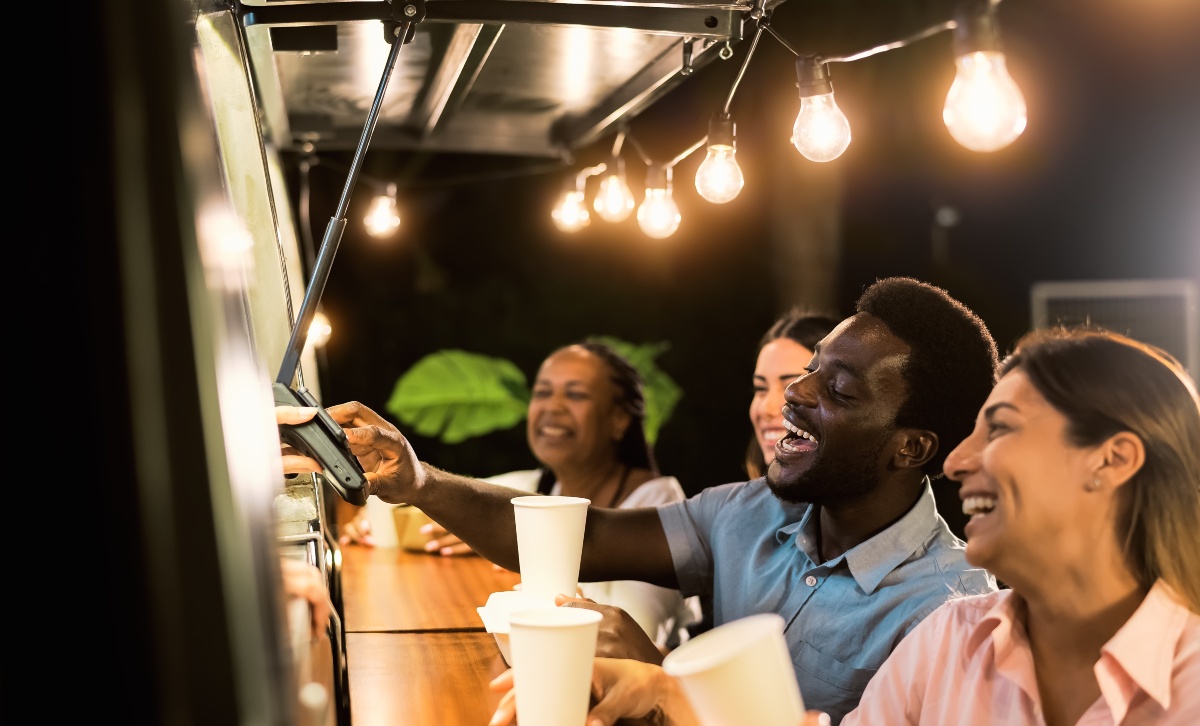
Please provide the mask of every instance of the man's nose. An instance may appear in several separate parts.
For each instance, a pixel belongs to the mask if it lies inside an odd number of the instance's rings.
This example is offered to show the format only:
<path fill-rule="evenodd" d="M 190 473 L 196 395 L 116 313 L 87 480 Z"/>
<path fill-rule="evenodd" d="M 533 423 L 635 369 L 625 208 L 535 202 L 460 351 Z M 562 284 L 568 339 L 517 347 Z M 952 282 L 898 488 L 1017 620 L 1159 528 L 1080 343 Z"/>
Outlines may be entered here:
<path fill-rule="evenodd" d="M 795 405 L 813 405 L 815 402 L 815 381 L 814 377 L 810 372 L 799 377 L 790 383 L 786 388 L 784 392 L 784 402 Z"/>

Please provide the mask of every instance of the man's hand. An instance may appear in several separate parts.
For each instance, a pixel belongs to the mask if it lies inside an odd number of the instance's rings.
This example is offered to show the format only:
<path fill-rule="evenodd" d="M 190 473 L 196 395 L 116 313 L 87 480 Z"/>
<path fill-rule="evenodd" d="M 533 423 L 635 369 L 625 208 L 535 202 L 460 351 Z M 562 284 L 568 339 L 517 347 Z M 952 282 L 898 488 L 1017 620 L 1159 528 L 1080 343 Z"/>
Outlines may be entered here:
<path fill-rule="evenodd" d="M 691 726 L 698 723 L 685 700 L 679 697 L 678 686 L 657 666 L 626 659 L 612 659 L 598 657 L 594 660 L 592 682 L 593 706 L 588 715 L 587 726 L 610 726 L 620 719 L 634 719 L 652 716 L 645 723 Z M 516 704 L 512 669 L 501 674 L 489 684 L 491 689 L 504 694 L 488 726 L 500 726 L 514 722 L 516 717 Z M 665 700 L 672 705 L 672 713 L 664 714 L 660 709 Z"/>
<path fill-rule="evenodd" d="M 597 657 L 593 663 L 592 688 L 592 706 L 587 718 L 587 726 L 611 726 L 619 720 L 644 719 L 638 723 L 654 724 L 664 726 L 696 726 L 700 723 L 678 681 L 665 673 L 659 666 L 632 660 Z M 489 683 L 490 689 L 503 694 L 496 711 L 489 722 L 489 726 L 502 726 L 513 723 L 516 717 L 515 691 L 513 687 L 513 670 L 509 669 Z M 797 726 L 829 726 L 831 720 L 825 713 L 809 710 Z"/>
<path fill-rule="evenodd" d="M 561 594 L 556 596 L 556 605 L 594 610 L 602 614 L 597 640 L 596 655 L 600 657 L 632 659 L 661 666 L 664 655 L 641 627 L 629 614 L 619 607 L 602 604 L 583 597 L 569 597 Z"/>
<path fill-rule="evenodd" d="M 368 495 L 374 495 L 386 502 L 395 504 L 412 503 L 413 496 L 424 484 L 425 472 L 412 447 L 395 426 L 368 407 L 356 401 L 331 406 L 326 410 L 345 430 L 351 452 L 357 457 L 365 475 Z"/>

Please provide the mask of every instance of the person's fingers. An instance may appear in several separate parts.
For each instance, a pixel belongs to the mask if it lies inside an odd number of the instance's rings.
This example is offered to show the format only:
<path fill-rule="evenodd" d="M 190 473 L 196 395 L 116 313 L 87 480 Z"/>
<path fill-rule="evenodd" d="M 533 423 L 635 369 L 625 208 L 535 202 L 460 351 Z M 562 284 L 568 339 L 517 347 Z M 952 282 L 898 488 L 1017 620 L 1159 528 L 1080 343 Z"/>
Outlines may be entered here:
<path fill-rule="evenodd" d="M 615 691 L 619 688 L 618 684 L 608 683 L 594 675 L 592 689 L 597 701 L 589 711 L 586 722 L 587 726 L 611 726 L 621 718 L 635 715 L 630 713 L 630 704 L 622 702 L 620 698 L 616 696 Z"/>
<path fill-rule="evenodd" d="M 594 600 L 584 597 L 581 591 L 577 591 L 576 596 L 569 596 L 565 594 L 559 594 L 555 596 L 556 605 L 561 606 L 563 605 L 572 606 L 577 603 L 586 608 L 586 604 L 598 604 Z"/>
<path fill-rule="evenodd" d="M 512 723 L 516 717 L 515 691 L 509 690 L 501 699 L 492 717 L 489 721 L 488 726 L 501 726 Z"/>
<path fill-rule="evenodd" d="M 311 625 L 314 636 L 327 627 L 333 608 L 323 573 L 316 567 L 306 562 L 289 558 L 281 558 L 281 564 L 285 589 L 290 595 L 306 599 L 310 605 L 312 618 Z"/>
<path fill-rule="evenodd" d="M 458 556 L 471 555 L 475 554 L 473 549 L 468 544 L 460 542 L 457 544 L 442 546 L 438 551 L 441 556 Z"/>
<path fill-rule="evenodd" d="M 299 407 L 283 405 L 276 405 L 275 410 L 277 424 L 281 424 L 294 425 L 303 423 L 312 419 L 316 414 L 318 410 L 316 407 Z"/>
<path fill-rule="evenodd" d="M 365 425 L 356 427 L 343 429 L 353 453 L 358 454 L 364 451 L 368 452 L 380 447 L 379 444 L 388 444 L 397 441 L 398 432 L 388 430 L 375 425 Z"/>
<path fill-rule="evenodd" d="M 511 690 L 513 686 L 513 670 L 509 668 L 492 680 L 489 684 L 491 690 L 502 692 Z"/>
<path fill-rule="evenodd" d="M 376 542 L 371 534 L 344 534 L 337 539 L 337 544 L 344 545 L 357 545 L 361 547 L 374 547 Z"/>
<path fill-rule="evenodd" d="M 373 427 L 394 428 L 387 420 L 371 409 L 358 401 L 353 401 L 326 407 L 327 411 L 336 422 L 343 426 L 364 427 Z"/>
<path fill-rule="evenodd" d="M 436 539 L 428 541 L 423 547 L 426 552 L 438 554 L 444 556 L 456 556 L 461 555 L 474 554 L 473 549 L 468 545 L 455 538 L 445 538 L 440 540 Z"/>
<path fill-rule="evenodd" d="M 370 524 L 369 520 L 363 519 L 357 519 L 347 523 L 341 527 L 341 535 L 338 542 L 343 545 L 359 545 L 367 547 L 374 547 L 376 544 L 376 539 L 370 532 Z"/>
<path fill-rule="evenodd" d="M 829 715 L 820 711 L 808 710 L 805 715 L 801 726 L 830 726 L 831 720 Z"/>
<path fill-rule="evenodd" d="M 602 700 L 588 712 L 586 726 L 612 726 L 618 719 L 622 717 L 618 711 L 610 706 L 606 701 Z"/>
<path fill-rule="evenodd" d="M 419 531 L 431 538 L 422 546 L 426 552 L 437 553 L 443 556 L 456 556 L 474 554 L 474 550 L 457 536 L 452 534 L 436 523 L 423 525 Z"/>
<path fill-rule="evenodd" d="M 497 708 L 489 722 L 489 726 L 499 726 L 510 723 L 515 719 L 515 692 L 513 688 L 513 672 L 511 668 L 499 675 L 489 683 L 489 688 L 494 691 L 503 693 Z"/>
<path fill-rule="evenodd" d="M 449 534 L 447 530 L 439 524 L 435 522 L 430 522 L 420 527 L 418 532 L 429 536 L 432 538 L 439 538 Z"/>
<path fill-rule="evenodd" d="M 434 532 L 422 532 L 432 536 L 424 546 L 425 551 L 441 551 L 449 547 L 455 547 L 466 544 L 457 536 L 448 533 L 443 529 L 440 537 Z M 457 552 L 471 551 L 468 545 L 465 550 L 460 548 Z"/>
<path fill-rule="evenodd" d="M 284 453 L 282 457 L 283 468 L 284 474 L 315 473 L 319 473 L 323 471 L 323 466 L 316 460 L 298 453 Z"/>

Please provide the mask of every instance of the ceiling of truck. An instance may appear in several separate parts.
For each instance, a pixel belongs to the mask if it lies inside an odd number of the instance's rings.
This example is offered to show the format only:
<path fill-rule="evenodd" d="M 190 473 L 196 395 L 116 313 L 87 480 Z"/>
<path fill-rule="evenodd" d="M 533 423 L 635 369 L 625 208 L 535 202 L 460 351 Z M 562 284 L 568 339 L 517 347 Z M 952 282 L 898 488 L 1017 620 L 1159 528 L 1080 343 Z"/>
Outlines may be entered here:
<path fill-rule="evenodd" d="M 730 3 L 674 2 L 547 2 L 543 0 L 403 0 L 364 2 L 349 0 L 250 0 L 237 4 L 267 138 L 281 150 L 354 150 L 362 143 L 370 111 L 377 105 L 376 119 L 367 140 L 371 148 L 563 158 L 632 119 L 724 50 L 740 42 L 752 11 L 751 0 Z M 411 18 L 415 19 L 398 51 L 388 42 Z M 768 12 L 783 0 L 762 5 Z"/>

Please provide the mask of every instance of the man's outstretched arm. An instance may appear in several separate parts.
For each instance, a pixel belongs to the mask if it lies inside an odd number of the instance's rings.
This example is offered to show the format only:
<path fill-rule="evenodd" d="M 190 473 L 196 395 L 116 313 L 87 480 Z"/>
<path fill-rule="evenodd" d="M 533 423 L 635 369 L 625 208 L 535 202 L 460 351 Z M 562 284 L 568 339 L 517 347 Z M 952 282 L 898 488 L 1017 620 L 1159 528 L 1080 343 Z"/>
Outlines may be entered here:
<path fill-rule="evenodd" d="M 420 461 L 410 443 L 389 421 L 358 401 L 328 407 L 329 414 L 344 427 L 351 450 L 358 458 L 366 476 L 368 493 L 392 504 L 406 503 L 417 507 L 487 559 L 506 568 L 519 572 L 519 563 L 512 498 L 521 495 L 510 488 L 451 473 Z M 591 507 L 588 511 L 580 570 L 580 581 L 636 579 L 667 587 L 678 587 L 666 538 L 655 508 L 605 509 Z"/>

